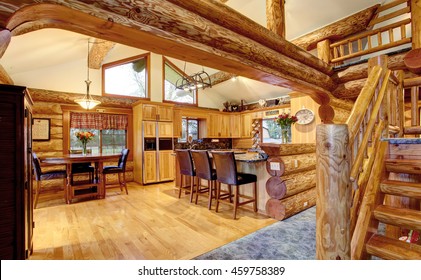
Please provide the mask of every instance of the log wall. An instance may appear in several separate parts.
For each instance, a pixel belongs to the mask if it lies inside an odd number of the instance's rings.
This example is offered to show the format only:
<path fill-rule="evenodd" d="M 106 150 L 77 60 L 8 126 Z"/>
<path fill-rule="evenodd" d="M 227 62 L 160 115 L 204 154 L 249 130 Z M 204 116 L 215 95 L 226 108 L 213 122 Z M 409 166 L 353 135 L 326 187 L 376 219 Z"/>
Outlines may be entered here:
<path fill-rule="evenodd" d="M 67 153 L 68 152 L 63 150 L 63 112 L 61 107 L 62 103 L 58 103 L 54 98 L 49 102 L 45 100 L 49 100 L 48 95 L 42 95 L 42 98 L 38 98 L 39 93 L 32 96 L 34 101 L 33 112 L 33 118 L 45 118 L 50 119 L 50 141 L 33 141 L 33 150 L 37 155 L 39 157 L 43 157 L 47 156 L 50 157 L 59 156 L 63 153 Z M 49 192 L 55 190 L 59 192 L 63 191 L 63 182 L 62 178 L 57 180 L 48 180 L 42 182 L 42 192 Z M 128 159 L 126 169 L 126 181 L 133 181 L 133 161 L 129 160 Z M 113 174 L 111 175 L 107 175 L 107 184 L 111 184 L 118 183 L 117 175 Z M 54 166 L 42 166 L 42 170 L 65 169 L 65 165 L 56 165 Z M 118 162 L 105 162 L 104 165 L 114 165 Z M 75 176 L 76 181 L 77 180 L 83 179 L 83 176 Z M 43 196 L 41 192 L 40 198 L 41 200 Z M 65 199 L 63 195 L 63 204 Z M 30 92 L 37 90 L 29 90 Z M 36 186 L 36 182 L 34 182 L 34 186 Z"/>
<path fill-rule="evenodd" d="M 266 182 L 266 191 L 269 197 L 265 205 L 266 214 L 271 217 L 278 220 L 283 220 L 300 212 L 316 205 L 316 163 L 315 144 L 262 144 L 261 147 L 269 156 L 268 160 L 266 163 L 266 169 L 270 177 Z"/>

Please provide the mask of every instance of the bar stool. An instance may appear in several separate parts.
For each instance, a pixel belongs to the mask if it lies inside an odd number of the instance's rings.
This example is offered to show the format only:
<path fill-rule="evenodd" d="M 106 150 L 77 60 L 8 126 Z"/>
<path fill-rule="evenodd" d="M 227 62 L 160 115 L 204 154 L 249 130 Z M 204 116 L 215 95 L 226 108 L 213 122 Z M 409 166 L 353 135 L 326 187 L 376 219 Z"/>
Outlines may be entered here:
<path fill-rule="evenodd" d="M 219 202 L 224 203 L 233 204 L 229 201 L 225 200 L 232 197 L 230 196 L 221 197 L 221 183 L 229 185 L 235 185 L 235 188 L 233 198 L 234 207 L 233 214 L 233 219 L 236 219 L 236 215 L 238 206 L 244 205 L 249 203 L 253 203 L 253 208 L 254 212 L 257 212 L 257 176 L 253 174 L 243 173 L 237 172 L 236 164 L 234 154 L 234 152 L 212 152 L 212 156 L 216 167 L 217 179 L 217 183 L 216 212 L 218 212 Z M 239 187 L 248 183 L 253 183 L 253 197 L 239 194 Z M 239 200 L 240 196 L 241 198 L 248 199 L 241 202 Z"/>
<path fill-rule="evenodd" d="M 178 198 L 182 197 L 181 196 L 182 189 L 185 189 L 190 188 L 190 202 L 194 201 L 193 200 L 194 184 L 194 177 L 196 176 L 196 172 L 193 165 L 193 161 L 191 155 L 190 150 L 186 149 L 177 149 L 175 150 L 176 154 L 176 158 L 178 161 L 180 169 L 181 179 L 179 190 Z M 190 186 L 183 186 L 183 176 L 185 179 L 185 176 L 190 176 Z"/>
<path fill-rule="evenodd" d="M 207 150 L 191 150 L 191 153 L 196 171 L 197 182 L 195 204 L 197 204 L 199 195 L 208 195 L 208 208 L 210 211 L 212 203 L 212 199 L 217 196 L 214 194 L 216 190 L 215 186 L 217 177 L 215 169 L 212 169 L 212 164 Z M 208 182 L 207 186 L 201 186 L 200 179 L 208 180 L 206 181 Z"/>

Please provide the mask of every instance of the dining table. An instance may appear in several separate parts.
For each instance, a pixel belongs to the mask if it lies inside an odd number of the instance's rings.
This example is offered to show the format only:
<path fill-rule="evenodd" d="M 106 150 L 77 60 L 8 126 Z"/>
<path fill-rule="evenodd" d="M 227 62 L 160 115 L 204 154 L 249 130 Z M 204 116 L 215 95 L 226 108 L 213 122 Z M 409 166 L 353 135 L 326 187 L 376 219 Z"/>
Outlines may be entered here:
<path fill-rule="evenodd" d="M 41 164 L 52 165 L 66 165 L 67 180 L 64 191 L 65 200 L 67 204 L 71 204 L 73 199 L 78 198 L 94 197 L 100 199 L 105 198 L 105 181 L 102 175 L 104 162 L 111 162 L 118 161 L 121 155 L 122 154 L 113 154 L 95 153 L 89 154 L 64 154 L 60 156 L 48 157 L 40 157 Z M 86 182 L 87 181 L 78 182 L 76 181 L 72 182 L 72 163 L 93 163 L 95 166 L 95 175 L 92 181 Z"/>

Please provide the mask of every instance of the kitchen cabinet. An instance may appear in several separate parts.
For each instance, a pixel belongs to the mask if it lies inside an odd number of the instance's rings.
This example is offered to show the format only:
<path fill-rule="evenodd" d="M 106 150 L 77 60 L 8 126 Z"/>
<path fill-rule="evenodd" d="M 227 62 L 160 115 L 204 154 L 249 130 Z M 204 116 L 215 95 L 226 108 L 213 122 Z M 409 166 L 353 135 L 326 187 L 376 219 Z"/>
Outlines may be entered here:
<path fill-rule="evenodd" d="M 173 155 L 173 151 L 159 151 L 159 171 L 160 181 L 170 181 L 174 180 L 175 174 L 175 156 Z"/>
<path fill-rule="evenodd" d="M 156 126 L 157 122 L 153 121 L 143 121 L 143 137 L 156 137 Z"/>
<path fill-rule="evenodd" d="M 241 136 L 241 118 L 239 114 L 233 114 L 231 115 L 230 116 L 230 130 L 229 128 L 231 138 L 240 138 Z"/>
<path fill-rule="evenodd" d="M 182 136 L 182 115 L 181 110 L 177 109 L 173 111 L 173 137 L 178 138 Z"/>
<path fill-rule="evenodd" d="M 0 230 L 0 257 L 2 260 L 13 259 L 27 259 L 32 252 L 33 246 L 32 240 L 34 223 L 33 220 L 33 205 L 32 198 L 33 194 L 32 171 L 32 100 L 25 87 L 6 85 L 0 85 L 0 130 L 2 134 L 1 138 L 0 153 L 0 161 L 3 163 L 0 169 L 0 195 L 1 199 L 0 206 L 0 219 L 1 223 Z"/>
<path fill-rule="evenodd" d="M 241 138 L 251 138 L 252 136 L 252 115 L 249 113 L 245 114 L 241 114 Z"/>
<path fill-rule="evenodd" d="M 160 122 L 162 121 L 156 123 L 158 123 L 158 137 L 165 137 L 172 138 L 173 136 L 173 123 L 171 122 Z"/>
<path fill-rule="evenodd" d="M 165 105 L 147 104 L 143 104 L 142 107 L 143 112 L 142 115 L 143 120 L 149 120 L 154 121 L 152 120 L 165 121 L 172 121 L 173 119 L 173 110 L 172 106 Z"/>
<path fill-rule="evenodd" d="M 212 138 L 227 138 L 231 137 L 230 130 L 230 114 L 211 113 L 208 115 L 207 124 L 207 137 Z"/>
<path fill-rule="evenodd" d="M 157 152 L 155 151 L 144 151 L 143 157 L 144 155 L 143 174 L 143 183 L 147 184 L 157 182 L 157 174 L 156 169 L 157 161 Z"/>

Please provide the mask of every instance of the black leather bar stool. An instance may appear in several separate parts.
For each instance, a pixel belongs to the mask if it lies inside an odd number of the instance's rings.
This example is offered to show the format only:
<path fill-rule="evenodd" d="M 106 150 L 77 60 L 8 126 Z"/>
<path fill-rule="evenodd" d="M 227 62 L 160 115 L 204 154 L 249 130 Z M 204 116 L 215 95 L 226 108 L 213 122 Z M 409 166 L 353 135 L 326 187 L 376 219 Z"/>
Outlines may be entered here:
<path fill-rule="evenodd" d="M 40 162 L 36 154 L 33 151 L 32 156 L 34 173 L 37 184 L 35 191 L 34 206 L 32 207 L 36 208 L 37 206 L 39 196 L 41 188 L 41 182 L 46 180 L 59 179 L 63 179 L 63 186 L 65 194 L 64 195 L 66 201 L 67 203 L 67 198 L 68 194 L 66 192 L 66 187 L 65 189 L 67 174 L 66 170 L 57 170 L 47 171 L 43 172 L 40 165 Z"/>
<path fill-rule="evenodd" d="M 192 157 L 189 149 L 178 149 L 174 151 L 176 152 L 176 158 L 178 162 L 180 170 L 181 178 L 181 182 L 180 184 L 178 198 L 182 197 L 181 196 L 182 189 L 186 189 L 190 188 L 190 202 L 194 201 L 193 200 L 194 186 L 194 177 L 196 176 L 196 172 L 194 168 Z M 190 176 L 190 186 L 184 185 L 183 187 L 183 177 L 185 180 L 185 176 Z"/>
<path fill-rule="evenodd" d="M 211 210 L 212 200 L 215 196 L 216 189 L 215 185 L 217 176 L 216 175 L 216 170 L 212 168 L 212 164 L 207 150 L 191 150 L 191 153 L 193 160 L 196 172 L 197 181 L 196 190 L 196 194 L 195 203 L 197 204 L 199 195 L 208 195 L 208 209 Z M 200 179 L 208 180 L 206 181 L 208 182 L 207 186 L 202 186 L 200 183 Z"/>
<path fill-rule="evenodd" d="M 215 164 L 217 176 L 217 185 L 216 212 L 218 212 L 219 203 L 227 203 L 231 204 L 231 202 L 225 200 L 232 196 L 227 196 L 223 197 L 220 195 L 221 191 L 221 183 L 229 185 L 235 185 L 235 188 L 233 196 L 233 202 L 234 206 L 233 215 L 233 219 L 236 219 L 236 215 L 238 207 L 249 203 L 253 203 L 253 208 L 254 212 L 257 212 L 257 176 L 253 174 L 243 173 L 237 172 L 236 163 L 235 161 L 234 152 L 212 152 L 212 156 Z M 253 183 L 253 195 L 252 197 L 240 194 L 239 187 L 249 183 Z M 240 197 L 246 200 L 240 202 Z"/>

